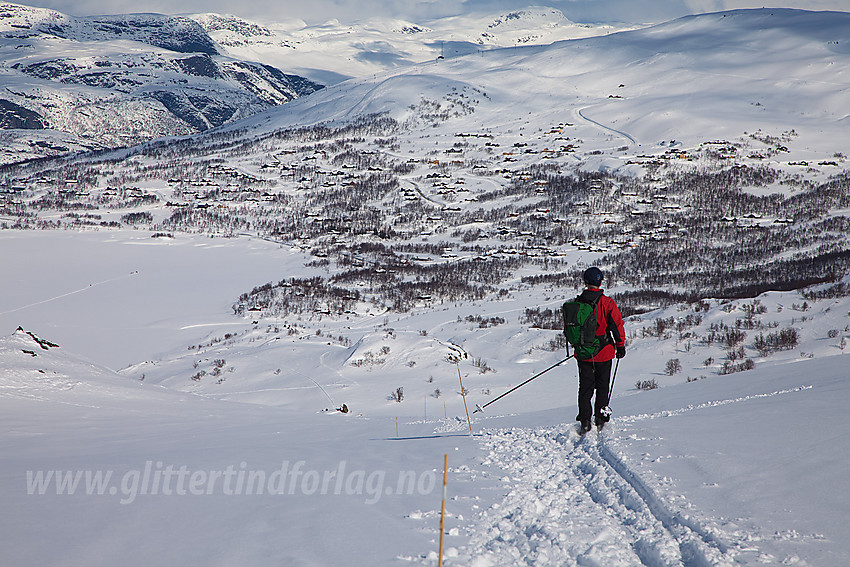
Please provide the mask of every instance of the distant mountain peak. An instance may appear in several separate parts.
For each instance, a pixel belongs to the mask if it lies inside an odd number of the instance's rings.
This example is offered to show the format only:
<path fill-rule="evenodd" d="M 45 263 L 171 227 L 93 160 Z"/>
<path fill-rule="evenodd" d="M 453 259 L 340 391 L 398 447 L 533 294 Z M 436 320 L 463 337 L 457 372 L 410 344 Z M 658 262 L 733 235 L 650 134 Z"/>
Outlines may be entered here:
<path fill-rule="evenodd" d="M 56 11 L 8 3 L 0 4 L 0 31 L 9 39 L 16 37 L 29 37 L 33 34 L 42 34 L 75 41 L 99 41 L 122 40 L 134 41 L 177 52 L 199 52 L 213 55 L 218 53 L 215 43 L 199 23 L 186 17 L 155 14 L 135 14 L 77 17 L 66 15 Z"/>
<path fill-rule="evenodd" d="M 197 22 L 208 32 L 213 32 L 224 31 L 237 33 L 246 37 L 267 37 L 275 35 L 271 30 L 257 23 L 249 21 L 233 15 L 225 15 L 213 13 L 195 14 L 192 18 Z"/>
<path fill-rule="evenodd" d="M 0 91 L 0 130 L 4 141 L 1 162 L 20 161 L 86 149 L 99 149 L 137 144 L 157 137 L 191 134 L 243 118 L 321 89 L 322 85 L 293 74 L 287 74 L 270 65 L 221 56 L 217 45 L 200 23 L 186 17 L 150 14 L 80 17 L 69 16 L 53 10 L 6 3 L 0 4 L 0 69 L 3 73 L 4 90 Z M 209 16 L 207 22 L 220 28 L 238 27 L 246 33 L 265 34 L 262 27 L 228 16 Z"/>
<path fill-rule="evenodd" d="M 512 11 L 504 13 L 495 18 L 488 26 L 489 29 L 501 29 L 521 27 L 525 27 L 531 24 L 537 26 L 542 25 L 546 26 L 571 25 L 571 21 L 567 19 L 561 11 L 553 8 L 541 7 L 530 7 L 525 9 Z"/>

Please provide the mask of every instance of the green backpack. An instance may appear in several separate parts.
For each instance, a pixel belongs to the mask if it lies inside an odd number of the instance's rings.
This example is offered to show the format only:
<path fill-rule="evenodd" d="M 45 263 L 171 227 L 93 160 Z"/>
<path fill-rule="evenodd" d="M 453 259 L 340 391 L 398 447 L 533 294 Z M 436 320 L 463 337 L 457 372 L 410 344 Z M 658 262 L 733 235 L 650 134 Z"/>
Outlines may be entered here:
<path fill-rule="evenodd" d="M 597 307 L 600 295 L 591 305 L 577 300 L 565 302 L 562 307 L 562 311 L 564 322 L 564 334 L 568 343 L 573 347 L 575 358 L 582 360 L 592 358 L 602 350 L 609 342 L 606 335 L 597 336 L 598 321 L 597 312 Z"/>

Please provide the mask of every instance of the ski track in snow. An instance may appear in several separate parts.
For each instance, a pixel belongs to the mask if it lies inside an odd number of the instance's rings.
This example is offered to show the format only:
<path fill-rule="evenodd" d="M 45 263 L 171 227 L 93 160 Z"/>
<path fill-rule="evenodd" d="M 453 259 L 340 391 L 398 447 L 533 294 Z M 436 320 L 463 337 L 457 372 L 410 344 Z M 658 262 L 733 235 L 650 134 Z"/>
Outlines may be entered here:
<path fill-rule="evenodd" d="M 677 410 L 666 410 L 650 414 L 642 414 L 631 416 L 624 416 L 617 419 L 621 423 L 631 423 L 644 420 L 670 417 L 674 417 L 692 411 L 748 401 L 758 399 L 799 392 L 812 389 L 813 385 L 802 385 L 795 388 L 785 389 L 767 393 L 750 395 L 737 398 L 707 402 L 700 404 L 693 404 Z"/>
<path fill-rule="evenodd" d="M 625 138 L 634 144 L 637 144 L 636 139 L 627 133 L 605 125 L 588 117 L 583 112 L 590 107 L 585 107 L 580 109 L 575 110 L 575 115 L 588 122 L 604 130 L 618 135 Z"/>
<path fill-rule="evenodd" d="M 531 429 L 515 428 L 488 432 L 485 447 L 490 453 L 483 464 L 505 471 L 508 475 L 502 479 L 509 489 L 503 500 L 482 512 L 471 532 L 469 544 L 445 564 L 484 567 L 512 565 L 531 565 L 685 567 L 727 566 L 746 561 L 751 553 L 757 553 L 750 542 L 736 541 L 736 536 L 720 533 L 715 522 L 703 522 L 671 506 L 624 461 L 610 445 L 609 440 L 614 431 L 579 436 L 574 426 L 562 426 L 552 428 Z"/>
<path fill-rule="evenodd" d="M 136 275 L 139 272 L 134 272 L 127 275 L 125 275 L 96 282 L 84 287 L 68 292 L 57 295 L 49 298 L 25 305 L 13 308 L 4 312 L 0 312 L 0 316 L 18 312 L 29 308 L 41 305 L 77 294 L 89 291 L 99 286 L 130 278 Z"/>
<path fill-rule="evenodd" d="M 679 409 L 620 417 L 603 432 L 580 436 L 572 424 L 543 428 L 517 428 L 484 430 L 481 434 L 488 455 L 482 464 L 505 473 L 501 480 L 508 489 L 504 498 L 481 513 L 467 530 L 470 543 L 460 551 L 453 547 L 444 564 L 479 567 L 567 565 L 571 566 L 720 567 L 764 562 L 765 556 L 754 544 L 754 539 L 736 530 L 724 532 L 723 522 L 712 518 L 700 519 L 684 510 L 693 510 L 688 501 L 671 502 L 676 497 L 654 488 L 614 448 L 624 432 L 637 422 L 678 416 L 693 411 L 812 390 L 812 384 L 686 406 Z M 464 430 L 467 423 L 458 419 L 443 424 L 434 433 Z"/>

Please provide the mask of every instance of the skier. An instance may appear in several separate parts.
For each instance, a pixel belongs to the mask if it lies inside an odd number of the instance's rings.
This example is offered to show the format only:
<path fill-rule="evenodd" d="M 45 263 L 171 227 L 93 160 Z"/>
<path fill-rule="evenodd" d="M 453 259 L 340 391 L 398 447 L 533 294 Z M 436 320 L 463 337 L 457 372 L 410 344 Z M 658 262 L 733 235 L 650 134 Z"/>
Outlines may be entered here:
<path fill-rule="evenodd" d="M 610 418 L 607 412 L 602 411 L 609 403 L 609 384 L 613 358 L 624 358 L 626 352 L 624 323 L 619 309 L 614 300 L 604 294 L 601 285 L 603 278 L 603 272 L 598 267 L 589 267 L 582 276 L 587 287 L 576 301 L 592 304 L 597 301 L 597 337 L 604 337 L 605 344 L 596 355 L 583 359 L 576 357 L 579 375 L 578 404 L 579 412 L 576 419 L 581 423 L 581 434 L 587 433 L 591 428 L 591 419 L 595 418 L 596 427 L 601 429 Z M 596 396 L 593 408 L 590 402 L 595 390 Z"/>

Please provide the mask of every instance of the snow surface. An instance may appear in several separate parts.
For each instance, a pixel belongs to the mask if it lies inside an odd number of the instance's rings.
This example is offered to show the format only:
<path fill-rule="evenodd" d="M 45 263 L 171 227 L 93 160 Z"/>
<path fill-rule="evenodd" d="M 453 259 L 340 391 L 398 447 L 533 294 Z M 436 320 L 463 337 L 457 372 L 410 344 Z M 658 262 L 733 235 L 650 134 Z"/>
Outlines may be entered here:
<path fill-rule="evenodd" d="M 358 340 L 347 348 L 307 334 L 264 342 L 265 325 L 242 324 L 236 339 L 186 352 L 185 322 L 218 323 L 193 330 L 210 338 L 235 329 L 225 313 L 233 281 L 197 272 L 199 254 L 213 264 L 240 256 L 273 259 L 293 253 L 257 240 L 180 237 L 166 246 L 141 247 L 134 232 L 3 232 L 3 240 L 15 243 L 17 279 L 15 304 L 3 298 L 3 321 L 26 320 L 31 327 L 0 338 L 0 448 L 4 455 L 0 473 L 4 514 L 0 523 L 6 565 L 147 565 L 167 557 L 172 564 L 251 565 L 435 565 L 443 453 L 450 461 L 445 565 L 840 565 L 850 560 L 846 439 L 850 433 L 845 406 L 850 392 L 839 337 L 826 338 L 824 329 L 848 324 L 849 299 L 815 301 L 804 314 L 790 307 L 803 301 L 795 291 L 761 296 L 767 320 L 792 322 L 800 329 L 800 347 L 765 358 L 754 370 L 722 376 L 707 368 L 695 382 L 663 375 L 661 362 L 676 354 L 691 377 L 711 350 L 705 347 L 688 351 L 673 339 L 634 338 L 618 369 L 612 424 L 581 439 L 575 431 L 575 366 L 570 362 L 473 415 L 470 435 L 457 375 L 462 372 L 469 411 L 556 361 L 559 353 L 539 351 L 521 356 L 536 333 L 511 323 L 485 330 L 455 320 L 464 309 L 504 313 L 506 305 L 464 305 L 420 311 L 385 322 L 381 316 L 309 324 L 327 336 L 344 332 Z M 88 360 L 109 359 L 111 348 L 147 361 L 163 346 L 151 340 L 123 340 L 144 330 L 171 341 L 172 355 L 116 373 Z M 188 381 L 193 362 L 211 371 L 218 358 L 226 359 L 224 384 Z M 729 303 L 713 302 L 704 324 L 741 317 L 748 300 Z M 480 374 L 467 358 L 458 365 L 446 361 L 457 345 L 488 360 L 498 371 Z M 126 253 L 118 278 L 83 292 L 79 281 L 96 281 L 117 258 L 111 247 Z M 387 363 L 355 368 L 350 360 L 388 345 Z M 49 277 L 42 268 L 72 250 L 75 259 L 62 278 Z M 59 493 L 49 473 L 80 475 L 75 494 Z M 678 311 L 676 306 L 627 321 L 629 333 Z M 123 309 L 109 306 L 111 288 L 132 289 L 137 300 Z M 154 277 L 138 286 L 158 257 L 172 284 L 166 293 Z M 667 386 L 638 392 L 632 384 L 650 377 Z M 110 484 L 85 488 L 98 472 L 112 474 Z M 397 385 L 406 388 L 402 404 L 386 399 Z M 85 326 L 63 317 L 77 309 L 84 314 Z M 165 299 L 170 316 L 158 315 L 155 298 Z M 93 354 L 82 358 L 66 345 L 75 343 Z M 333 410 L 344 402 L 353 410 L 348 415 Z M 284 469 L 285 483 L 268 484 Z M 164 317 L 161 325 L 136 323 Z"/>
<path fill-rule="evenodd" d="M 536 6 L 507 12 L 496 12 L 486 15 L 465 15 L 424 22 L 411 22 L 387 18 L 375 18 L 360 22 L 342 23 L 333 19 L 318 25 L 308 25 L 300 20 L 259 24 L 230 15 L 202 14 L 190 16 L 203 26 L 224 52 L 243 59 L 261 61 L 289 70 L 323 84 L 335 84 L 343 80 L 398 69 L 416 63 L 477 53 L 492 49 L 525 45 L 545 45 L 555 41 L 601 35 L 623 30 L 623 26 L 577 24 L 567 19 L 561 11 L 553 8 Z"/>
<path fill-rule="evenodd" d="M 850 330 L 850 298 L 807 300 L 798 291 L 762 294 L 759 321 L 773 329 L 793 327 L 801 339 L 794 348 L 756 359 L 754 370 L 719 376 L 723 347 L 641 334 L 659 319 L 693 314 L 694 306 L 676 305 L 627 320 L 629 351 L 618 367 L 611 425 L 580 439 L 575 430 L 575 366 L 570 361 L 478 413 L 465 414 L 559 360 L 563 354 L 543 349 L 554 333 L 518 323 L 525 307 L 556 307 L 575 290 L 531 288 L 483 301 L 423 306 L 405 315 L 362 310 L 346 316 L 257 321 L 232 316 L 231 304 L 254 285 L 313 274 L 300 250 L 262 240 L 179 234 L 161 241 L 144 231 L 101 230 L 82 232 L 0 232 L 0 453 L 0 524 L 4 565 L 436 565 L 443 455 L 450 455 L 446 565 L 850 565 L 847 402 L 850 398 L 845 359 Z M 247 126 L 270 129 L 388 109 L 399 119 L 416 118 L 407 105 L 457 91 L 476 94 L 480 109 L 436 130 L 425 126 L 400 141 L 416 155 L 425 145 L 423 130 L 452 140 L 456 131 L 494 126 L 517 137 L 574 118 L 588 147 L 604 153 L 585 156 L 577 167 L 630 170 L 612 149 L 625 145 L 658 149 L 673 138 L 687 145 L 763 128 L 772 135 L 795 127 L 800 135 L 788 159 L 823 158 L 846 148 L 846 54 L 833 37 L 847 14 L 823 14 L 795 27 L 799 13 L 776 10 L 711 15 L 616 36 L 481 54 L 335 86 L 250 121 Z M 755 307 L 753 300 L 710 300 L 696 330 L 704 334 L 715 323 L 733 325 Z M 737 71 L 724 50 L 732 41 L 737 55 L 752 47 L 758 61 Z M 500 316 L 506 323 L 484 329 L 465 320 L 466 315 Z M 787 26 L 785 32 L 761 31 L 752 17 L 768 19 Z M 669 359 L 679 358 L 683 371 L 669 377 L 663 370 Z M 634 384 L 655 379 L 661 388 L 640 392 Z M 533 116 L 517 114 L 519 92 Z M 402 403 L 389 398 L 403 386 Z M 108 484 L 94 481 L 112 471 Z"/>
<path fill-rule="evenodd" d="M 48 232 L 1 231 L 0 236 L 4 267 L 0 277 L 0 286 L 4 291 L 0 306 L 0 327 L 11 331 L 19 325 L 58 337 L 71 349 L 117 370 L 144 360 L 157 359 L 172 352 L 176 340 L 180 344 L 203 340 L 213 328 L 235 332 L 251 324 L 233 317 L 231 306 L 238 295 L 258 283 L 280 278 L 288 263 L 304 264 L 304 256 L 280 245 L 257 239 L 222 240 L 205 237 L 182 238 L 165 241 L 151 238 L 148 232 L 68 233 L 61 236 Z"/>
<path fill-rule="evenodd" d="M 714 140 L 744 140 L 752 134 L 795 138 L 789 152 L 768 161 L 772 167 L 787 160 L 813 163 L 847 154 L 845 130 L 850 110 L 847 105 L 850 82 L 847 53 L 842 36 L 850 21 L 847 12 L 808 12 L 784 9 L 734 11 L 693 16 L 642 29 L 542 45 L 490 50 L 467 56 L 427 62 L 345 81 L 239 123 L 254 125 L 261 131 L 333 121 L 342 122 L 367 113 L 385 113 L 402 123 L 413 123 L 412 136 L 399 136 L 405 146 L 454 139 L 457 132 L 486 132 L 519 141 L 568 122 L 570 137 L 595 148 L 601 155 L 574 154 L 569 164 L 592 171 L 635 172 L 629 163 L 637 155 L 658 155 L 673 148 L 693 148 Z M 452 118 L 449 127 L 429 131 L 417 108 L 426 101 L 437 102 Z M 552 140 L 541 140 L 536 150 L 560 145 Z"/>

